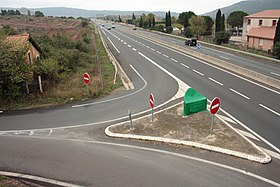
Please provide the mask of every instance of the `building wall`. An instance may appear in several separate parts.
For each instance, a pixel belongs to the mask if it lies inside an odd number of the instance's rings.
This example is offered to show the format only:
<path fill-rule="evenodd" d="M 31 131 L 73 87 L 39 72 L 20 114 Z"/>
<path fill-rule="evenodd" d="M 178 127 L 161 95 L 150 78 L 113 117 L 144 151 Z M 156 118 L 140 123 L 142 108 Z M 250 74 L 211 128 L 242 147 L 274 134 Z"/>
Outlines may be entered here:
<path fill-rule="evenodd" d="M 243 23 L 243 27 L 242 40 L 245 41 L 248 39 L 246 37 L 251 28 L 266 27 L 272 27 L 272 24 L 273 20 L 276 20 L 276 26 L 277 24 L 278 18 L 269 18 L 271 19 L 264 18 L 244 18 Z M 259 20 L 263 20 L 262 24 L 260 27 L 259 23 Z M 248 20 L 250 19 L 251 21 L 250 25 L 248 25 Z"/>
<path fill-rule="evenodd" d="M 265 39 L 258 38 L 252 37 L 247 37 L 249 38 L 248 41 L 248 46 L 249 48 L 253 48 L 266 51 L 271 50 L 273 46 L 273 40 Z"/>
<path fill-rule="evenodd" d="M 31 63 L 31 64 L 35 63 L 36 59 L 39 58 L 40 58 L 40 54 L 38 50 L 29 42 L 28 43 L 28 47 L 29 49 L 26 54 L 26 59 L 25 63 L 27 64 Z M 30 55 L 30 61 L 29 58 L 29 53 Z"/>

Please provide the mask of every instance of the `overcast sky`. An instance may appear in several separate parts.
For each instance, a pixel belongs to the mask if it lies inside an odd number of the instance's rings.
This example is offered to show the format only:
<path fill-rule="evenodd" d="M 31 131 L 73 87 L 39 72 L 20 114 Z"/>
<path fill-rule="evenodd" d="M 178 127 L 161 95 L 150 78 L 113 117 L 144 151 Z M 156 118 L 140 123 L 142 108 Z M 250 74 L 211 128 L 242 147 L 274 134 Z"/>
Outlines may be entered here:
<path fill-rule="evenodd" d="M 78 8 L 90 10 L 111 10 L 134 11 L 138 10 L 149 11 L 167 11 L 176 12 L 180 13 L 186 11 L 192 11 L 196 14 L 201 14 L 212 11 L 216 9 L 231 5 L 238 2 L 243 0 L 0 0 L 0 7 L 11 7 L 16 8 L 25 7 L 30 8 L 53 7 L 65 7 Z"/>

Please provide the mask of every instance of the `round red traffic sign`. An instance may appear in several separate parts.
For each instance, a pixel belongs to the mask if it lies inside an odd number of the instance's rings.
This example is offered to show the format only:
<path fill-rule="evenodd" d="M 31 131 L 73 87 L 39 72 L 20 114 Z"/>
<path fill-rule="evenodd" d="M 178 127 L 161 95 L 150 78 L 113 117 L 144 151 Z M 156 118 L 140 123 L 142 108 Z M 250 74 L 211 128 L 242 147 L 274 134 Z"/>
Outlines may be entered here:
<path fill-rule="evenodd" d="M 84 73 L 83 76 L 84 83 L 87 84 L 90 82 L 90 77 L 88 73 Z"/>
<path fill-rule="evenodd" d="M 154 97 L 152 93 L 151 93 L 149 97 L 150 102 L 150 106 L 153 110 L 154 106 Z"/>
<path fill-rule="evenodd" d="M 220 99 L 217 97 L 215 97 L 212 101 L 210 107 L 210 113 L 212 114 L 216 114 L 218 111 L 220 107 Z"/>

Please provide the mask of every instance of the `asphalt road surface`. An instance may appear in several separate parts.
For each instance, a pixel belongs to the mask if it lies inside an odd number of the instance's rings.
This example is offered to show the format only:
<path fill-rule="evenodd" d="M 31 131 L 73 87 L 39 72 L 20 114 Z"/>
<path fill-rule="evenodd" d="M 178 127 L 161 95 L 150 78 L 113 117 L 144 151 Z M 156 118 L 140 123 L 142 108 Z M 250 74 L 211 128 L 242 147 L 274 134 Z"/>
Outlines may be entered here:
<path fill-rule="evenodd" d="M 266 166 L 250 163 L 244 161 L 201 151 L 182 152 L 176 148 L 169 148 L 165 145 L 138 143 L 125 140 L 112 139 L 105 136 L 103 130 L 108 124 L 127 119 L 127 111 L 131 110 L 133 114 L 149 110 L 149 94 L 154 93 L 156 106 L 164 105 L 174 97 L 180 87 L 185 84 L 194 88 L 211 100 L 217 96 L 221 98 L 222 108 L 238 121 L 247 126 L 274 146 L 268 146 L 272 151 L 276 151 L 280 148 L 279 125 L 279 90 L 270 89 L 208 64 L 197 59 L 151 42 L 136 35 L 136 31 L 117 25 L 115 29 L 110 30 L 100 27 L 103 36 L 110 49 L 121 64 L 134 84 L 135 89 L 96 99 L 53 108 L 9 113 L 3 112 L 0 116 L 0 133 L 5 134 L 5 131 L 14 131 L 13 135 L 0 135 L 0 170 L 36 175 L 84 186 L 264 186 L 279 185 L 279 168 L 280 164 L 278 160 Z M 92 139 L 69 138 L 69 134 L 57 137 L 53 136 L 49 137 L 53 130 L 59 129 L 63 131 L 68 127 L 79 129 L 79 126 L 85 126 L 92 127 Z M 47 129 L 47 133 L 43 136 L 31 136 L 35 129 Z M 31 134 L 25 135 L 17 135 L 18 130 L 30 130 Z M 210 154 L 211 157 L 204 156 Z"/>

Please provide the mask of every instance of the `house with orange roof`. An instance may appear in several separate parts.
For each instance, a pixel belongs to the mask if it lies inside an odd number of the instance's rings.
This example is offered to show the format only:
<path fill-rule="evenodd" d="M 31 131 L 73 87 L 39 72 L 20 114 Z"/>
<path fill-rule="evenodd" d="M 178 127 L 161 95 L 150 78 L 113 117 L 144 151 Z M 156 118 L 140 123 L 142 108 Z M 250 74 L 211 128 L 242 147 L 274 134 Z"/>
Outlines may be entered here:
<path fill-rule="evenodd" d="M 280 16 L 280 10 L 263 10 L 265 11 L 258 12 L 244 17 L 243 23 L 243 27 L 242 40 L 246 42 L 249 48 L 253 48 L 271 52 L 273 48 L 273 40 L 275 35 L 276 27 L 278 20 Z"/>
<path fill-rule="evenodd" d="M 25 58 L 25 60 L 24 60 L 26 64 L 32 64 L 38 59 L 41 57 L 42 51 L 38 45 L 36 43 L 31 37 L 29 34 L 25 33 L 26 34 L 12 35 L 7 36 L 6 41 L 8 43 L 15 49 L 13 50 L 19 51 L 24 50 Z"/>

